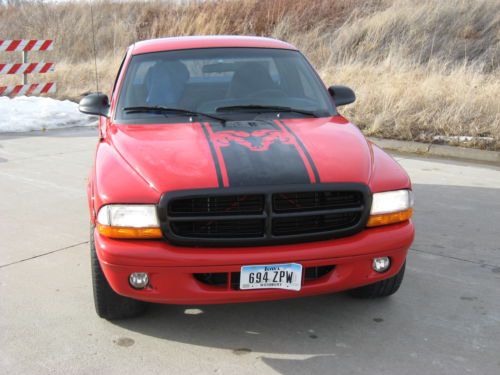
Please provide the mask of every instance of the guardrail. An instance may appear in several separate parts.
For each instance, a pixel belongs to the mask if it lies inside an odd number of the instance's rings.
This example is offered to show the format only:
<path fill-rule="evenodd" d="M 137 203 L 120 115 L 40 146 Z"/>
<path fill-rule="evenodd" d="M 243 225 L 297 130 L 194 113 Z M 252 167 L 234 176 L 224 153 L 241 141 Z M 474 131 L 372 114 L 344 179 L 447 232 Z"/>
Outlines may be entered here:
<path fill-rule="evenodd" d="M 22 63 L 0 63 L 0 75 L 22 74 L 23 78 L 21 85 L 0 86 L 0 96 L 6 96 L 13 97 L 19 95 L 36 95 L 50 93 L 52 94 L 56 92 L 56 83 L 52 82 L 44 83 L 28 83 L 28 74 L 40 74 L 53 72 L 55 68 L 55 64 L 51 62 L 28 62 L 28 52 L 33 51 L 48 51 L 53 49 L 53 40 L 4 40 L 0 39 L 0 52 L 22 52 Z"/>

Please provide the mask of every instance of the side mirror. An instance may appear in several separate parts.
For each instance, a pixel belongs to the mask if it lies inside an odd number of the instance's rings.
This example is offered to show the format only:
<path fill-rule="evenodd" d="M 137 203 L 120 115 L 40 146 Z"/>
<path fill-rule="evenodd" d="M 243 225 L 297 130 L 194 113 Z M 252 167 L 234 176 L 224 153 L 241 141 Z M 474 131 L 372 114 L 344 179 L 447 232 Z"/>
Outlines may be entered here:
<path fill-rule="evenodd" d="M 82 98 L 79 103 L 79 111 L 85 114 L 98 115 L 108 117 L 109 115 L 109 100 L 106 94 L 99 93 L 92 93 Z"/>
<path fill-rule="evenodd" d="M 328 88 L 330 94 L 333 99 L 336 106 L 341 106 L 353 103 L 356 99 L 354 91 L 348 87 L 339 85 L 335 85 Z"/>

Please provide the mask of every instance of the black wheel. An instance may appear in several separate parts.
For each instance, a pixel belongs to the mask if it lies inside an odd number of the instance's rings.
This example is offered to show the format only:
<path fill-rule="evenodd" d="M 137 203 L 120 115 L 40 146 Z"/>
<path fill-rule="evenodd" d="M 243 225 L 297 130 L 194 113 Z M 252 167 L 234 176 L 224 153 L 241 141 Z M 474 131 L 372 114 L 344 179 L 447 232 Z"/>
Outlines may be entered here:
<path fill-rule="evenodd" d="M 397 274 L 390 278 L 368 285 L 355 289 L 349 291 L 349 294 L 353 296 L 353 297 L 366 299 L 373 298 L 386 297 L 396 293 L 400 286 L 404 277 L 405 268 L 406 262 L 405 262 L 400 270 Z"/>
<path fill-rule="evenodd" d="M 90 243 L 91 267 L 93 290 L 95 308 L 99 317 L 109 320 L 122 319 L 135 317 L 143 313 L 146 309 L 147 305 L 145 302 L 139 301 L 122 296 L 113 291 L 108 282 L 102 270 L 96 253 L 94 239 L 94 228 L 91 226 Z"/>

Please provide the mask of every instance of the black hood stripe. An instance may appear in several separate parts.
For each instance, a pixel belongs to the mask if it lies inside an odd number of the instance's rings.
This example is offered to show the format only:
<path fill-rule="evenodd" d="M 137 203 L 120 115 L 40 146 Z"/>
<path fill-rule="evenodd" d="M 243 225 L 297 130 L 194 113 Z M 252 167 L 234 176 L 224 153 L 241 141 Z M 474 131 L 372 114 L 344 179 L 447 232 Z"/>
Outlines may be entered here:
<path fill-rule="evenodd" d="M 220 163 L 213 143 L 211 140 L 210 132 L 208 128 L 210 125 L 207 123 L 201 123 L 201 125 L 208 142 L 214 163 L 216 171 L 219 188 L 224 186 Z"/>
<path fill-rule="evenodd" d="M 241 121 L 229 122 L 224 126 L 219 123 L 207 123 L 202 125 L 209 143 L 218 178 L 219 187 L 252 186 L 314 183 L 319 181 L 316 169 L 311 158 L 298 138 L 287 126 L 280 122 L 257 120 L 253 121 Z"/>
<path fill-rule="evenodd" d="M 302 150 L 313 172 L 315 181 L 310 181 L 314 183 L 319 183 L 321 182 L 319 174 L 315 164 L 311 156 L 301 140 L 300 139 L 284 122 L 280 120 L 276 120 L 276 122 L 277 122 L 283 126 L 287 131 L 295 137 L 297 143 Z"/>

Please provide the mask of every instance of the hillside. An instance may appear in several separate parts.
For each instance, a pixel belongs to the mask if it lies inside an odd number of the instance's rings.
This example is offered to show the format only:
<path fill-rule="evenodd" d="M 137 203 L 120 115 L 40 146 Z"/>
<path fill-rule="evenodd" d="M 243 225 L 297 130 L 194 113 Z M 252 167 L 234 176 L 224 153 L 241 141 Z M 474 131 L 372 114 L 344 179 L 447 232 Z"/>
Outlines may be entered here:
<path fill-rule="evenodd" d="M 273 1 L 241 0 L 219 0 L 200 2 L 119 2 L 103 1 L 93 2 L 100 86 L 105 91 L 111 88 L 115 73 L 127 46 L 137 40 L 164 36 L 226 34 L 265 35 L 289 41 L 303 51 L 320 73 L 326 85 L 343 84 L 351 86 L 357 92 L 358 102 L 342 110 L 343 114 L 362 128 L 366 134 L 399 139 L 441 142 L 500 150 L 500 2 L 495 0 L 405 0 L 277 0 Z M 90 8 L 88 3 L 78 2 L 49 3 L 35 2 L 21 2 L 17 6 L 0 5 L 0 38 L 54 38 L 57 44 L 54 52 L 41 54 L 32 53 L 31 60 L 56 61 L 56 72 L 52 74 L 59 87 L 58 98 L 78 99 L 82 94 L 95 89 L 95 78 L 92 48 Z M 0 54 L 3 61 L 15 58 L 6 54 Z M 0 77 L 0 83 L 10 82 L 12 78 Z M 48 77 L 32 77 L 40 81 Z"/>

